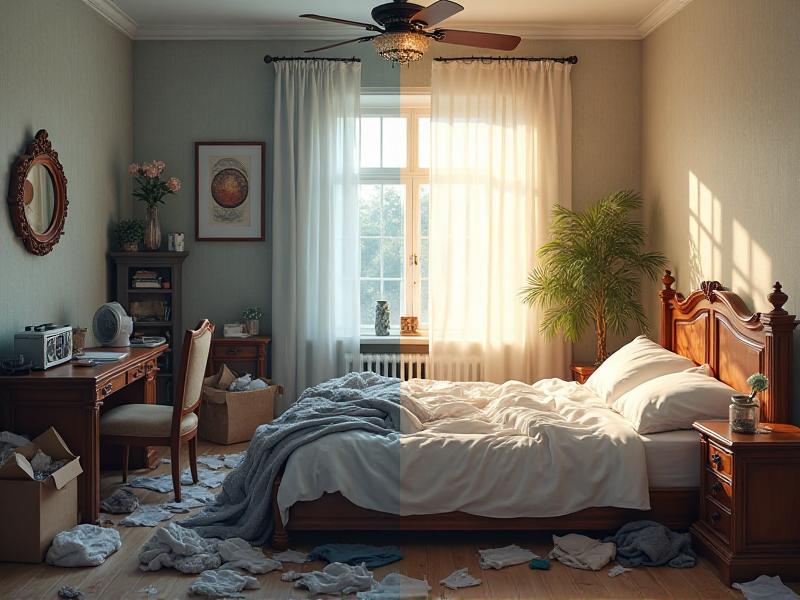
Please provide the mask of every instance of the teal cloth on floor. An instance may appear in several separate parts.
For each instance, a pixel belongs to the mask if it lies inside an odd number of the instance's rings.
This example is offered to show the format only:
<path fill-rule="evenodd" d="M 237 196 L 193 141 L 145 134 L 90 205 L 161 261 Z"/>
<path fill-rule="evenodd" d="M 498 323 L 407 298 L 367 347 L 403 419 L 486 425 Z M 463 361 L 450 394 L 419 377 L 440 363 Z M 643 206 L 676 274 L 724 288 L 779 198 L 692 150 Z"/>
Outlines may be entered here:
<path fill-rule="evenodd" d="M 550 570 L 550 561 L 547 559 L 541 559 L 537 558 L 530 561 L 528 566 L 532 569 L 543 570 Z"/>
<path fill-rule="evenodd" d="M 403 556 L 399 548 L 395 546 L 386 546 L 382 547 L 360 544 L 324 544 L 314 548 L 308 555 L 311 560 L 321 559 L 330 563 L 337 562 L 353 565 L 359 565 L 363 563 L 368 569 L 382 566 L 402 560 Z"/>

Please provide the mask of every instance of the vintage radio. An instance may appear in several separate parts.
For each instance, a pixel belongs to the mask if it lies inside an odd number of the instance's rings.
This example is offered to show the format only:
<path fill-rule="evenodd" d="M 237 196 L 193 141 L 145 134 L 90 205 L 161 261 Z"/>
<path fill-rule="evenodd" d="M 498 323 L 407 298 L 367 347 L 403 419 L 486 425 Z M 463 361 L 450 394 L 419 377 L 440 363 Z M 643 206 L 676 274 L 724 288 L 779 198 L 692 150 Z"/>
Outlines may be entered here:
<path fill-rule="evenodd" d="M 24 356 L 26 362 L 32 363 L 34 369 L 45 369 L 69 361 L 72 357 L 72 326 L 58 326 L 50 323 L 25 327 L 25 331 L 14 335 L 14 348 L 15 354 Z"/>

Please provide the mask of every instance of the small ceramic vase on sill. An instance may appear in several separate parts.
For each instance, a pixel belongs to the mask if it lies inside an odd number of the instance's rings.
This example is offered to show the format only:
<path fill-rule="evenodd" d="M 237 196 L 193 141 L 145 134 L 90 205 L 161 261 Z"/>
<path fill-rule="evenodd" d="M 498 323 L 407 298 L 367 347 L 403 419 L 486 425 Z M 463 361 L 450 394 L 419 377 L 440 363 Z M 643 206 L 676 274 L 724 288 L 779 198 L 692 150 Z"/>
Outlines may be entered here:
<path fill-rule="evenodd" d="M 154 251 L 158 250 L 161 245 L 161 233 L 157 206 L 149 206 L 147 210 L 147 222 L 145 227 L 144 240 L 144 245 L 147 250 Z"/>
<path fill-rule="evenodd" d="M 376 302 L 375 315 L 375 332 L 376 336 L 388 336 L 390 333 L 390 310 L 388 301 L 384 300 L 380 300 Z"/>
<path fill-rule="evenodd" d="M 751 399 L 749 395 L 745 394 L 738 394 L 731 397 L 732 402 L 729 408 L 729 423 L 731 431 L 737 433 L 750 434 L 754 434 L 758 432 L 760 411 L 759 402 L 755 399 Z"/>

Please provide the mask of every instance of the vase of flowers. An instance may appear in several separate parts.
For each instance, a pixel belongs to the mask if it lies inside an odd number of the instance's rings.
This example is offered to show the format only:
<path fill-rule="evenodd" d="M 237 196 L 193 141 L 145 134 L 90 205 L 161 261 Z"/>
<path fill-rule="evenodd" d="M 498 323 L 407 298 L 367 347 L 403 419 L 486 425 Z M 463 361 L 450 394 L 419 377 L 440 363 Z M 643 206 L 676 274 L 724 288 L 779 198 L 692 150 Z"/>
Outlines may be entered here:
<path fill-rule="evenodd" d="M 133 194 L 137 199 L 147 204 L 147 221 L 144 232 L 144 246 L 149 250 L 155 251 L 161 247 L 161 234 L 158 210 L 158 204 L 163 204 L 165 196 L 177 193 L 181 188 L 182 184 L 179 178 L 174 177 L 166 178 L 163 174 L 166 167 L 165 163 L 159 159 L 146 163 L 133 163 L 129 165 L 128 172 L 135 180 L 136 188 Z"/>
<path fill-rule="evenodd" d="M 245 332 L 249 335 L 253 336 L 258 335 L 259 331 L 260 318 L 264 315 L 259 307 L 247 307 L 242 311 L 242 316 L 245 326 Z"/>
<path fill-rule="evenodd" d="M 768 388 L 768 378 L 761 373 L 757 373 L 752 375 L 746 380 L 751 389 L 751 394 L 737 394 L 732 397 L 732 402 L 729 408 L 729 423 L 731 431 L 737 433 L 754 434 L 758 431 L 760 412 L 760 406 L 755 394 L 762 392 Z"/>
<path fill-rule="evenodd" d="M 138 252 L 140 243 L 144 240 L 144 226 L 140 220 L 136 219 L 122 219 L 114 226 L 114 233 L 122 250 L 126 252 Z"/>

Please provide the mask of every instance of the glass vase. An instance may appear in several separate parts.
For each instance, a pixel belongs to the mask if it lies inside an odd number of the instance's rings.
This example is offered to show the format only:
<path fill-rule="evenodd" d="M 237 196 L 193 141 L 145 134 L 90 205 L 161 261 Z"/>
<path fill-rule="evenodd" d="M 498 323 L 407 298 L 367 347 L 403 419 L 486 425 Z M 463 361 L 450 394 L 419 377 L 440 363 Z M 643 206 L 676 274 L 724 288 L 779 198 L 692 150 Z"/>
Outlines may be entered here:
<path fill-rule="evenodd" d="M 731 404 L 729 408 L 729 423 L 731 432 L 747 434 L 753 434 L 757 433 L 759 425 L 760 409 L 758 401 L 742 394 L 733 396 Z"/>
<path fill-rule="evenodd" d="M 390 310 L 388 301 L 384 300 L 380 300 L 376 302 L 375 313 L 375 332 L 376 336 L 388 336 L 390 333 Z"/>
<path fill-rule="evenodd" d="M 155 251 L 159 249 L 161 245 L 161 233 L 157 206 L 149 206 L 147 210 L 147 222 L 145 227 L 144 240 L 144 245 L 147 250 Z"/>

